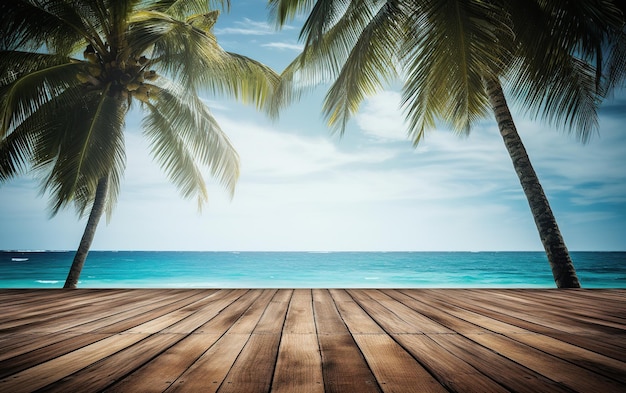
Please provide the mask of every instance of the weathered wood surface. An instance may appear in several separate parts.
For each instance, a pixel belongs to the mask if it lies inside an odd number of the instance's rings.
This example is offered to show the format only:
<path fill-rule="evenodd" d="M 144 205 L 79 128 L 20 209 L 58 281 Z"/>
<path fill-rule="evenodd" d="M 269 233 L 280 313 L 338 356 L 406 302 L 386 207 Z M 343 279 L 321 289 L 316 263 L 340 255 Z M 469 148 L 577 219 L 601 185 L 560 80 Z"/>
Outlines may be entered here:
<path fill-rule="evenodd" d="M 447 392 L 626 392 L 626 290 L 456 289 L 136 289 L 80 290 L 0 290 L 0 392 L 178 392 Z"/>

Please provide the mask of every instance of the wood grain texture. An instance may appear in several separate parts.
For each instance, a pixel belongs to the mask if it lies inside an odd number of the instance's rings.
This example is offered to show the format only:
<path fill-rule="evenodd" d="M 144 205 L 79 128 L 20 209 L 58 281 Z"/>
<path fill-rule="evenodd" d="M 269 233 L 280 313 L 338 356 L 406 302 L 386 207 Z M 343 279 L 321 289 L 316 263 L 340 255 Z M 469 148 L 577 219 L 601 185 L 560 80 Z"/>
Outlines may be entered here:
<path fill-rule="evenodd" d="M 109 289 L 87 290 L 6 290 L 0 290 L 0 392 L 288 392 L 308 393 L 341 392 L 626 392 L 626 290 L 462 289 Z"/>

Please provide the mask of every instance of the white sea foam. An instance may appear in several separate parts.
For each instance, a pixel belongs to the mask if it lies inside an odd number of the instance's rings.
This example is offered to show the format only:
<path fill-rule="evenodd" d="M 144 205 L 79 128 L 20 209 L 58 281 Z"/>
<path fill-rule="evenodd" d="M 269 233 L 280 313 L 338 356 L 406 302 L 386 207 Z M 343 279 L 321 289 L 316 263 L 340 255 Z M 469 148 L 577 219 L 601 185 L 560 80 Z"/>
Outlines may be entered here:
<path fill-rule="evenodd" d="M 11 258 L 12 261 L 21 262 L 30 260 L 27 258 Z"/>
<path fill-rule="evenodd" d="M 60 282 L 57 280 L 36 280 L 36 282 L 43 284 L 56 284 Z"/>

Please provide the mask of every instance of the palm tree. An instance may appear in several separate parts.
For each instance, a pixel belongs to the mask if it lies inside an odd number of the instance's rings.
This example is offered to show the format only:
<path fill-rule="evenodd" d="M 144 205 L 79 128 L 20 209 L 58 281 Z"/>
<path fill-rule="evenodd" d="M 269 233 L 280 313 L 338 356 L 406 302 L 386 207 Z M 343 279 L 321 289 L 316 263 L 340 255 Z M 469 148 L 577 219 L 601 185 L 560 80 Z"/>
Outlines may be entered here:
<path fill-rule="evenodd" d="M 597 108 L 605 90 L 601 88 L 603 56 L 613 32 L 623 30 L 623 16 L 609 1 L 567 2 L 539 0 L 522 2 L 471 0 L 270 0 L 271 9 L 279 27 L 300 13 L 308 16 L 299 36 L 306 43 L 303 51 L 284 71 L 274 111 L 297 98 L 310 86 L 323 82 L 332 82 L 324 101 L 323 111 L 331 128 L 341 133 L 363 99 L 384 87 L 385 83 L 398 79 L 403 81 L 403 106 L 409 125 L 409 134 L 417 146 L 427 129 L 434 127 L 437 120 L 445 121 L 458 133 L 469 133 L 472 125 L 492 112 L 528 200 L 558 288 L 580 287 L 574 267 L 547 199 L 516 129 L 503 90 L 503 83 L 517 101 L 533 115 L 542 117 L 552 124 L 564 124 L 585 142 L 597 126 Z"/>
<path fill-rule="evenodd" d="M 43 192 L 49 193 L 52 216 L 72 203 L 80 216 L 90 215 L 64 287 L 72 289 L 76 286 L 101 216 L 106 212 L 109 220 L 117 198 L 125 165 L 124 122 L 131 107 L 136 106 L 143 110 L 143 133 L 150 143 L 151 153 L 184 197 L 197 199 L 199 208 L 208 198 L 202 169 L 207 168 L 232 195 L 239 172 L 239 158 L 231 143 L 199 96 L 199 92 L 206 91 L 252 103 L 262 109 L 278 83 L 280 77 L 269 68 L 246 57 L 224 51 L 218 44 L 212 30 L 220 12 L 207 9 L 207 1 L 181 0 L 15 0 L 0 4 L 0 182 L 28 172 L 40 177 Z M 228 0 L 212 0 L 210 6 L 229 7 Z"/>

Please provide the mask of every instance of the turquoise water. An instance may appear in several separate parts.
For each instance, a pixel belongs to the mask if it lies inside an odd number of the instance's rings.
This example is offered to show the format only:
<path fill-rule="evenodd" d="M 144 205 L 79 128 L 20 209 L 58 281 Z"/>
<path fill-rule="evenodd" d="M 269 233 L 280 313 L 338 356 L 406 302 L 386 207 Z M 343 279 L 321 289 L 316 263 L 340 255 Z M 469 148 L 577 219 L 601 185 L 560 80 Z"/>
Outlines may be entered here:
<path fill-rule="evenodd" d="M 555 286 L 545 254 L 541 252 L 343 252 L 317 253 L 295 252 L 199 252 L 91 251 L 78 284 L 83 288 L 260 288 L 413 288 L 436 287 L 443 288 L 462 287 L 521 288 L 540 287 L 551 288 Z M 73 257 L 74 252 L 18 252 L 0 251 L 0 288 L 61 288 Z M 626 288 L 626 252 L 571 252 L 582 286 L 589 288 Z"/>

